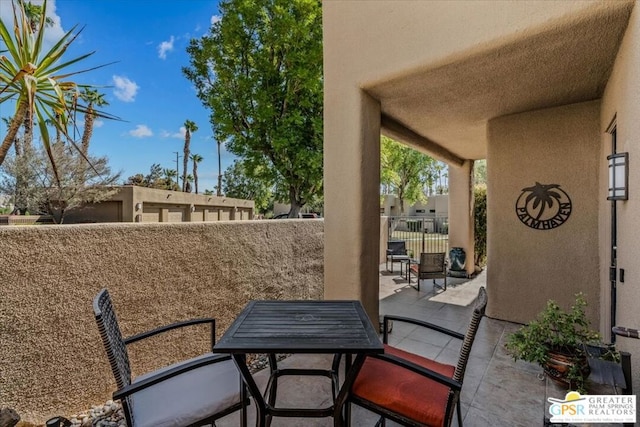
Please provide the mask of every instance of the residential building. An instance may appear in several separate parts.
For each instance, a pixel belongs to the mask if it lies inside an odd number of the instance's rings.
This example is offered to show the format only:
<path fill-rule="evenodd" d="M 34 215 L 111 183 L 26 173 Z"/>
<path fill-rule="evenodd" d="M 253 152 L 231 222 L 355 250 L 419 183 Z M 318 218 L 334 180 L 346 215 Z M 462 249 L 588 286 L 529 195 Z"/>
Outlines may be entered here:
<path fill-rule="evenodd" d="M 613 324 L 639 328 L 640 228 L 636 226 L 639 211 L 640 131 L 640 11 L 635 1 L 374 1 L 323 1 L 324 75 L 325 298 L 360 298 L 373 319 L 378 313 L 380 134 L 384 134 L 449 164 L 449 242 L 473 257 L 472 174 L 474 160 L 487 159 L 488 268 L 487 281 L 489 296 L 488 316 L 521 323 L 530 321 L 550 298 L 567 307 L 578 291 L 587 295 L 589 317 L 608 342 Z M 628 159 L 628 199 L 609 201 L 609 159 Z M 640 366 L 639 340 L 618 338 L 618 348 L 634 353 L 633 366 Z M 635 370 L 635 382 L 640 381 L 640 370 Z"/>

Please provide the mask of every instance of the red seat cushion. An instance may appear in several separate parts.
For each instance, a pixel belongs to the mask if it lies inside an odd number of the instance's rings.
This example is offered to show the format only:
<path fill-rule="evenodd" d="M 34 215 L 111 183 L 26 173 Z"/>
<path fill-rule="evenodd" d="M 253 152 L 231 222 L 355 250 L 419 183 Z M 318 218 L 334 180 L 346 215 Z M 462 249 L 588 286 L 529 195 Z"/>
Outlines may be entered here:
<path fill-rule="evenodd" d="M 444 421 L 446 408 L 449 395 L 449 388 L 435 381 L 379 359 L 368 357 L 365 362 L 352 388 L 352 394 L 398 414 L 429 426 L 442 426 Z M 454 366 L 444 364 L 386 345 L 384 353 L 393 355 L 434 371 L 451 378 L 455 370 Z"/>

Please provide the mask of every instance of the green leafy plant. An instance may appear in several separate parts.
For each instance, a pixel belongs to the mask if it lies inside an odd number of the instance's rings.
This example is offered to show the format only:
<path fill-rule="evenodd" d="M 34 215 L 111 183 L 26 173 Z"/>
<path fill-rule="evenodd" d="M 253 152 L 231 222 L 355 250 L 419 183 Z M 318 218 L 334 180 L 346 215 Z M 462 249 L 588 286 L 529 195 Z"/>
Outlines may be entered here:
<path fill-rule="evenodd" d="M 487 191 L 486 184 L 477 184 L 474 188 L 474 240 L 475 266 L 481 266 L 486 265 L 487 251 L 487 222 L 486 218 L 487 214 Z"/>
<path fill-rule="evenodd" d="M 565 359 L 569 365 L 565 377 L 559 380 L 580 391 L 584 391 L 586 377 L 589 373 L 586 363 L 586 354 L 585 345 L 601 341 L 599 333 L 590 329 L 585 310 L 587 304 L 582 293 L 578 293 L 574 303 L 569 310 L 565 311 L 553 300 L 549 300 L 544 310 L 531 322 L 509 336 L 506 347 L 515 360 L 521 360 L 539 364 L 552 379 L 558 380 L 559 375 L 551 359 L 553 354 L 558 354 Z"/>

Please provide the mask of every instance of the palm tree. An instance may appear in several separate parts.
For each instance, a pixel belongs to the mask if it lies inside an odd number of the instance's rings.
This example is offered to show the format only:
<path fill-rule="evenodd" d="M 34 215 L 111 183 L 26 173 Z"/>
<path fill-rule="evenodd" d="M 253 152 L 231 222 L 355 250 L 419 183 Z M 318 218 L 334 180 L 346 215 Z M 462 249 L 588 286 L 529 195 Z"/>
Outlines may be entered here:
<path fill-rule="evenodd" d="M 109 104 L 104 98 L 104 94 L 101 93 L 94 89 L 84 88 L 80 93 L 80 98 L 87 103 L 84 118 L 84 128 L 81 145 L 81 154 L 86 158 L 88 154 L 88 149 L 93 129 L 94 121 L 96 116 L 94 107 L 101 107 Z"/>
<path fill-rule="evenodd" d="M 534 187 L 523 188 L 522 191 L 531 193 L 526 197 L 525 204 L 526 205 L 533 201 L 532 207 L 533 211 L 539 208 L 536 218 L 538 220 L 542 217 L 547 205 L 551 208 L 555 203 L 559 203 L 562 196 L 560 193 L 553 190 L 561 187 L 557 184 L 549 184 L 547 185 L 536 182 Z"/>
<path fill-rule="evenodd" d="M 185 138 L 183 160 L 183 164 L 182 187 L 182 191 L 186 191 L 186 182 L 188 161 L 190 156 L 190 145 L 191 133 L 197 131 L 198 129 L 197 125 L 193 122 L 187 119 L 184 124 L 185 130 Z"/>
<path fill-rule="evenodd" d="M 218 166 L 218 177 L 217 196 L 221 198 L 222 192 L 222 181 L 221 160 L 221 142 L 218 138 L 217 142 L 217 146 Z"/>
<path fill-rule="evenodd" d="M 185 192 L 191 193 L 191 187 L 192 189 L 191 183 L 194 181 L 194 177 L 190 174 L 189 173 L 186 177 L 186 181 Z"/>
<path fill-rule="evenodd" d="M 91 56 L 93 52 L 69 60 L 65 57 L 66 51 L 80 33 L 74 33 L 76 26 L 64 35 L 47 51 L 43 51 L 46 22 L 47 0 L 45 0 L 39 13 L 39 21 L 36 25 L 37 31 L 33 31 L 29 13 L 34 16 L 33 12 L 27 12 L 25 2 L 19 2 L 17 7 L 13 2 L 14 29 L 10 32 L 0 19 L 0 36 L 7 53 L 0 58 L 0 104 L 10 100 L 15 101 L 15 111 L 0 148 L 0 164 L 2 164 L 14 140 L 20 126 L 28 119 L 30 127 L 37 124 L 44 147 L 52 160 L 49 134 L 45 120 L 54 118 L 56 110 L 67 117 L 70 112 L 69 103 L 64 94 L 80 85 L 67 78 L 99 67 L 68 73 L 68 68 Z M 66 120 L 56 121 L 56 127 L 66 136 L 66 128 L 59 123 L 66 123 Z M 116 117 L 100 112 L 95 113 L 101 117 L 115 119 Z M 57 183 L 59 180 L 57 168 L 53 162 L 53 170 Z"/>
<path fill-rule="evenodd" d="M 32 33 L 36 33 L 41 25 L 42 18 L 45 12 L 42 6 L 35 5 L 30 2 L 25 3 L 23 0 L 20 0 L 19 3 L 23 8 Z M 28 110 L 26 115 L 25 115 L 23 124 L 24 130 L 24 145 L 31 147 L 33 140 L 33 112 Z M 44 25 L 48 27 L 53 26 L 53 21 L 51 18 L 44 16 Z"/>
<path fill-rule="evenodd" d="M 16 156 L 20 156 L 22 152 L 19 135 L 18 137 L 17 133 L 16 135 L 13 142 L 14 147 Z M 10 126 L 11 122 L 11 117 L 3 117 L 2 120 L 5 124 L 7 128 Z"/>
<path fill-rule="evenodd" d="M 25 3 L 24 0 L 20 0 L 19 3 L 24 8 L 27 19 L 32 32 L 35 33 L 41 25 L 42 18 L 45 12 L 44 7 L 42 6 L 35 5 L 30 2 Z M 45 17 L 44 22 L 45 26 L 49 27 L 53 25 L 53 21 L 50 17 Z"/>
<path fill-rule="evenodd" d="M 202 155 L 196 154 L 192 154 L 190 157 L 193 163 L 193 168 L 192 170 L 195 187 L 195 193 L 198 194 L 198 176 L 197 171 L 198 163 L 200 163 L 203 159 Z"/>
<path fill-rule="evenodd" d="M 165 177 L 166 185 L 165 185 L 167 189 L 172 189 L 173 183 L 173 179 L 178 177 L 177 176 L 177 171 L 174 169 L 170 169 L 166 168 L 162 170 Z M 178 187 L 177 184 L 176 187 Z"/>

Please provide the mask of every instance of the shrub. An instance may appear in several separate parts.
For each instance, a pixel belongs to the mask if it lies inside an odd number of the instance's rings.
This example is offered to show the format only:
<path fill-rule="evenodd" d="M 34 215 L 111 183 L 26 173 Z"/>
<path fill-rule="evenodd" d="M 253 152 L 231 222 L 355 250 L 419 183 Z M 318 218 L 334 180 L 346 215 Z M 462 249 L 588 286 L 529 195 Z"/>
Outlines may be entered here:
<path fill-rule="evenodd" d="M 487 190 L 486 185 L 482 184 L 474 186 L 474 229 L 475 257 L 474 261 L 475 265 L 482 266 L 486 264 L 487 251 L 487 247 L 486 243 L 487 239 L 487 221 L 486 217 L 487 207 L 486 199 L 487 195 Z"/>

